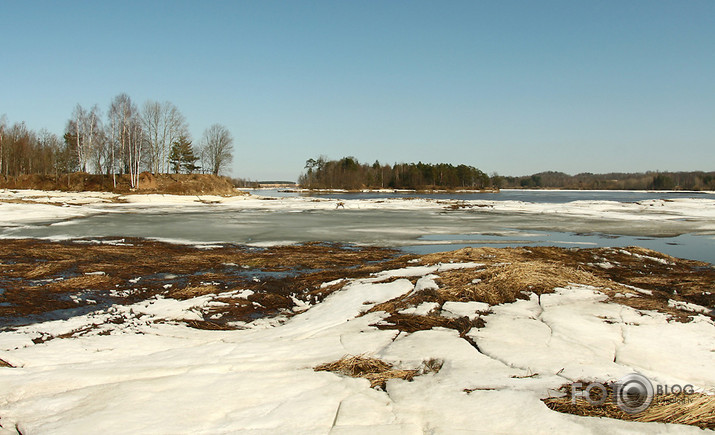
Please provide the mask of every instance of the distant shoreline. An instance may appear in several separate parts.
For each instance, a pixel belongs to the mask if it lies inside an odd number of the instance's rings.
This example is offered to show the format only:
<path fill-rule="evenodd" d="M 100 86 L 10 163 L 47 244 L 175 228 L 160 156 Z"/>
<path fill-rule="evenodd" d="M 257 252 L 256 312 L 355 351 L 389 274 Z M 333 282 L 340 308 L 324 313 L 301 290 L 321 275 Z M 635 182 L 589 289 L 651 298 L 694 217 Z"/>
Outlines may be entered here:
<path fill-rule="evenodd" d="M 240 188 L 240 190 L 246 191 L 269 190 L 278 190 L 282 192 L 308 193 L 345 193 L 349 194 L 370 193 L 454 193 L 489 193 L 512 192 L 526 191 L 531 192 L 601 192 L 605 193 L 612 192 L 657 193 L 707 194 L 715 194 L 715 191 L 705 190 L 669 190 L 655 189 L 651 190 L 643 189 L 582 189 L 548 188 L 515 188 L 493 189 L 483 189 L 479 190 L 471 189 L 382 189 L 323 189 L 289 188 L 265 187 L 258 188 Z"/>

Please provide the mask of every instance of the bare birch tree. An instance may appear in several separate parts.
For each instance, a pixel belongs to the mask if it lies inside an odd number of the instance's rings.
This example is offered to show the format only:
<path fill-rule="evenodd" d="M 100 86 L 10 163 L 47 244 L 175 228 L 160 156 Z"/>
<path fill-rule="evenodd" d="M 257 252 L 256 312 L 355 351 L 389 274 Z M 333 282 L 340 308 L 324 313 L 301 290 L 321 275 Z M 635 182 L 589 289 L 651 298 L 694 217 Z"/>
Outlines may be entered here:
<path fill-rule="evenodd" d="M 104 144 L 102 142 L 103 138 L 103 134 L 101 122 L 101 114 L 98 106 L 94 105 L 86 115 L 84 119 L 83 131 L 86 138 L 86 146 L 85 155 L 86 161 L 91 163 L 91 159 L 97 156 L 101 156 L 101 150 Z M 101 172 L 101 159 L 97 159 L 95 162 L 95 172 Z"/>
<path fill-rule="evenodd" d="M 93 106 L 89 111 L 85 109 L 78 103 L 72 113 L 72 118 L 68 123 L 66 133 L 70 135 L 73 141 L 73 145 L 80 171 L 87 172 L 89 163 L 94 159 L 97 148 L 103 147 L 102 141 L 103 135 L 101 124 L 101 118 L 99 109 L 97 105 Z M 101 164 L 95 167 L 96 171 L 101 171 Z"/>
<path fill-rule="evenodd" d="M 132 188 L 137 187 L 141 164 L 144 139 L 140 120 L 136 114 L 130 121 L 129 129 L 128 146 L 129 166 L 130 184 Z"/>
<path fill-rule="evenodd" d="M 227 165 L 233 160 L 233 151 L 232 147 L 233 139 L 227 128 L 219 124 L 214 124 L 204 131 L 202 141 L 202 151 L 206 154 L 202 154 L 202 162 L 204 158 L 208 167 L 212 174 L 216 175 L 225 170 Z"/>
<path fill-rule="evenodd" d="M 79 170 L 86 173 L 86 166 L 88 153 L 87 146 L 87 139 L 84 133 L 85 117 L 87 116 L 86 111 L 80 104 L 77 104 L 72 114 L 72 121 L 68 126 L 68 130 L 74 128 L 75 152 L 77 153 L 77 159 L 79 166 Z"/>
<path fill-rule="evenodd" d="M 0 175 L 4 174 L 3 173 L 3 169 L 4 165 L 3 165 L 5 158 L 5 154 L 3 148 L 3 140 L 7 122 L 6 119 L 6 115 L 3 114 L 0 118 Z"/>
<path fill-rule="evenodd" d="M 149 167 L 153 173 L 169 172 L 169 156 L 172 144 L 181 137 L 188 136 L 188 128 L 185 119 L 176 106 L 169 102 L 160 103 L 153 101 L 147 101 L 144 105 L 141 116 L 142 124 L 148 147 L 147 148 Z"/>
<path fill-rule="evenodd" d="M 128 173 L 130 177 L 130 183 L 132 187 L 136 187 L 141 161 L 143 140 L 141 127 L 137 109 L 127 94 L 123 93 L 118 95 L 112 100 L 108 114 L 110 130 L 111 153 L 110 154 L 112 172 L 115 176 L 118 164 L 121 173 Z M 114 184 L 116 187 L 116 177 L 114 177 Z"/>

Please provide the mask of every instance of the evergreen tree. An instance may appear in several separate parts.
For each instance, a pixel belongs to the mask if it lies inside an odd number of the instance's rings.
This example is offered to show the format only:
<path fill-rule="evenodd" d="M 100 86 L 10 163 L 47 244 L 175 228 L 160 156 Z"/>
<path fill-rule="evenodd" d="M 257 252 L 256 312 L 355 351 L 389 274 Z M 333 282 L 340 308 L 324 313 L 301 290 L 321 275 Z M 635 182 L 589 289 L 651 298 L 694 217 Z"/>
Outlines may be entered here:
<path fill-rule="evenodd" d="M 192 143 L 186 136 L 182 135 L 175 141 L 172 144 L 171 152 L 169 158 L 170 165 L 174 173 L 179 173 L 182 169 L 188 173 L 192 173 L 200 167 L 195 164 L 198 159 L 194 154 Z"/>

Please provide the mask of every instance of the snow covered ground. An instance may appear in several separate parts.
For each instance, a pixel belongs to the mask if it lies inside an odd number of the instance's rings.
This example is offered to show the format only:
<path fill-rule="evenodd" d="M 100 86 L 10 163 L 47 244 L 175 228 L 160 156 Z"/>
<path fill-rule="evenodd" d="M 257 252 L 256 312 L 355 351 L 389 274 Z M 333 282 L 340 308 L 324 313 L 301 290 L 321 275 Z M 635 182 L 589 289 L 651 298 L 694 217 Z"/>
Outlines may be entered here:
<path fill-rule="evenodd" d="M 195 318 L 196 310 L 213 303 L 208 295 L 184 301 L 158 298 L 66 320 L 42 323 L 0 333 L 0 357 L 17 368 L 0 368 L 0 434 L 152 433 L 447 433 L 703 433 L 696 427 L 582 417 L 550 411 L 541 401 L 564 383 L 584 379 L 610 381 L 635 371 L 647 376 L 655 383 L 693 384 L 698 390 L 712 391 L 715 387 L 714 322 L 701 314 L 689 323 L 668 322 L 664 314 L 640 311 L 608 301 L 595 287 L 567 286 L 552 293 L 491 307 L 491 314 L 481 314 L 486 326 L 468 332 L 478 349 L 453 330 L 439 328 L 411 333 L 377 329 L 374 325 L 386 316 L 384 312 L 363 313 L 377 304 L 416 290 L 409 277 L 424 289 L 434 285 L 434 278 L 447 269 L 479 267 L 474 263 L 412 267 L 379 273 L 371 278 L 354 280 L 319 304 L 291 318 L 260 320 L 234 331 L 208 331 L 193 329 L 175 320 Z M 369 380 L 313 371 L 313 367 L 350 355 L 371 354 L 401 368 L 413 368 L 433 357 L 445 361 L 439 373 L 419 376 L 412 381 L 389 380 L 385 391 L 371 389 Z M 443 315 L 474 315 L 485 308 L 480 304 L 451 302 Z M 69 338 L 53 338 L 74 331 L 83 331 Z"/>
<path fill-rule="evenodd" d="M 448 268 L 479 266 L 471 265 L 418 266 L 351 281 L 341 290 L 290 318 L 261 319 L 233 331 L 209 331 L 190 328 L 182 320 L 199 319 L 198 312 L 217 303 L 211 295 L 181 301 L 158 297 L 129 306 L 119 305 L 68 320 L 39 323 L 0 333 L 0 358 L 16 367 L 0 369 L 0 434 L 67 433 L 525 433 L 702 433 L 695 427 L 580 417 L 551 411 L 541 401 L 564 383 L 586 379 L 608 381 L 636 371 L 661 384 L 693 384 L 700 392 L 715 390 L 715 328 L 712 319 L 697 312 L 703 307 L 686 307 L 697 317 L 690 323 L 669 322 L 666 314 L 638 310 L 612 302 L 594 287 L 566 286 L 551 294 L 491 307 L 490 315 L 482 302 L 445 302 L 440 314 L 446 317 L 480 317 L 486 324 L 467 333 L 476 347 L 453 330 L 439 328 L 411 333 L 377 329 L 374 325 L 387 316 L 386 312 L 361 313 L 396 296 L 436 287 L 435 277 Z M 424 234 L 502 234 L 524 240 L 537 225 L 561 225 L 561 231 L 598 230 L 638 234 L 691 233 L 715 241 L 715 201 L 704 197 L 632 202 L 578 201 L 557 204 L 514 201 L 407 199 L 338 200 L 297 197 L 293 198 L 131 195 L 0 190 L 0 237 L 37 237 L 60 238 L 107 235 L 175 238 L 198 243 L 229 241 L 267 245 L 304 240 L 329 240 L 331 233 L 373 244 L 415 239 Z M 370 355 L 409 370 L 432 358 L 445 361 L 440 372 L 417 377 L 413 381 L 389 380 L 385 391 L 371 389 L 369 381 L 312 370 L 316 366 L 359 353 Z M 402 310 L 406 314 L 425 314 L 439 307 L 426 303 Z M 158 236 L 175 220 L 176 235 Z M 236 237 L 236 227 L 248 234 L 246 240 Z M 420 242 L 436 243 L 427 237 Z"/>

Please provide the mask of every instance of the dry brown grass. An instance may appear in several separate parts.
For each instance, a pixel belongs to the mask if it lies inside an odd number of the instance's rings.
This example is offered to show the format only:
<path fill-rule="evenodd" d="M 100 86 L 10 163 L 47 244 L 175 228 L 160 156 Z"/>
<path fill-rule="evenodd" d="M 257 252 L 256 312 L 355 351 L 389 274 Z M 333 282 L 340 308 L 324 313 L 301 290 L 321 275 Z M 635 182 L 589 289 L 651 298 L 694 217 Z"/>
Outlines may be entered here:
<path fill-rule="evenodd" d="M 189 326 L 196 329 L 211 330 L 231 330 L 235 329 L 235 328 L 219 323 L 205 320 L 201 321 L 197 320 L 190 320 L 185 322 Z"/>
<path fill-rule="evenodd" d="M 83 275 L 74 277 L 54 282 L 43 287 L 49 290 L 54 291 L 63 292 L 75 290 L 99 289 L 110 288 L 115 284 L 119 282 L 119 280 L 106 275 Z"/>
<path fill-rule="evenodd" d="M 291 315 L 294 304 L 292 297 L 316 303 L 343 287 L 348 280 L 323 288 L 322 283 L 342 278 L 360 278 L 379 271 L 404 267 L 416 256 L 399 256 L 398 251 L 376 248 L 344 249 L 337 244 L 311 243 L 265 249 L 255 249 L 227 244 L 223 247 L 207 250 L 134 238 L 123 238 L 124 245 L 93 241 L 52 242 L 40 240 L 4 240 L 0 247 L 0 286 L 6 291 L 0 298 L 0 317 L 16 317 L 75 307 L 84 303 L 69 300 L 65 294 L 92 290 L 99 297 L 111 290 L 128 290 L 129 294 L 116 302 L 132 303 L 160 294 L 183 298 L 236 289 L 254 290 L 248 304 L 232 299 L 229 306 L 209 309 L 211 315 L 221 314 L 216 322 L 249 321 L 258 317 L 281 313 Z M 570 249 L 543 247 L 524 248 L 470 248 L 419 257 L 422 264 L 472 261 L 485 264 L 480 268 L 439 272 L 439 289 L 423 291 L 399 297 L 376 306 L 371 310 L 397 314 L 400 310 L 427 302 L 436 302 L 439 308 L 446 301 L 479 301 L 493 305 L 552 291 L 556 287 L 574 283 L 594 285 L 616 302 L 643 310 L 658 310 L 680 321 L 689 321 L 696 313 L 668 306 L 669 300 L 693 303 L 706 307 L 715 307 L 715 270 L 704 263 L 676 259 L 641 248 L 611 249 Z M 430 324 L 461 330 L 463 326 L 454 321 L 396 316 L 393 324 L 408 329 L 423 328 Z M 288 272 L 286 277 L 262 277 L 255 282 L 249 274 L 253 268 L 265 272 Z M 167 291 L 162 273 L 169 272 L 179 278 L 169 281 L 175 286 Z M 646 295 L 620 285 L 629 285 L 652 291 L 652 295 Z M 609 261 L 613 266 L 605 270 L 596 264 Z M 77 275 L 101 270 L 105 275 Z M 54 279 L 49 283 L 29 282 L 39 279 Z M 215 289 L 206 288 L 206 282 L 216 283 Z M 625 298 L 625 294 L 638 296 Z"/>
<path fill-rule="evenodd" d="M 51 261 L 40 263 L 34 265 L 29 267 L 30 270 L 25 273 L 25 277 L 30 279 L 34 279 L 41 278 L 55 274 L 60 271 L 64 270 L 71 262 L 70 260 L 61 260 L 57 261 Z"/>
<path fill-rule="evenodd" d="M 548 408 L 559 412 L 592 417 L 604 417 L 631 421 L 646 422 L 655 422 L 691 425 L 706 429 L 715 429 L 715 396 L 700 393 L 686 394 L 669 394 L 655 395 L 651 404 L 646 410 L 636 414 L 630 414 L 623 411 L 610 399 L 613 393 L 613 385 L 607 385 L 609 399 L 602 405 L 595 406 L 591 404 L 584 398 L 577 398 L 574 404 L 570 395 L 571 384 L 566 384 L 559 389 L 567 395 L 560 397 L 551 397 L 542 400 Z"/>
<path fill-rule="evenodd" d="M 328 371 L 352 377 L 361 377 L 369 380 L 371 384 L 371 388 L 378 388 L 385 389 L 386 383 L 389 379 L 401 379 L 410 381 L 416 376 L 429 373 L 436 373 L 442 368 L 442 362 L 434 359 L 423 362 L 419 368 L 407 370 L 395 369 L 392 364 L 386 362 L 376 358 L 365 355 L 360 355 L 354 356 L 346 355 L 339 360 L 314 367 L 314 371 Z"/>
<path fill-rule="evenodd" d="M 375 326 L 380 329 L 396 329 L 408 333 L 440 327 L 457 330 L 462 337 L 474 327 L 483 327 L 485 322 L 480 318 L 476 318 L 471 321 L 468 317 L 450 318 L 444 317 L 437 315 L 418 315 L 394 313 Z"/>
<path fill-rule="evenodd" d="M 182 299 L 237 289 L 249 289 L 255 292 L 248 299 L 226 298 L 228 305 L 207 308 L 204 320 L 223 325 L 233 322 L 247 322 L 260 317 L 280 314 L 293 315 L 294 298 L 315 303 L 344 286 L 345 281 L 326 287 L 320 284 L 342 278 L 360 278 L 385 268 L 401 268 L 411 257 L 398 257 L 395 250 L 368 247 L 347 249 L 337 244 L 316 243 L 260 249 L 228 244 L 222 247 L 206 250 L 136 238 L 123 238 L 123 246 L 107 240 L 53 242 L 41 240 L 7 240 L 0 244 L 0 288 L 6 291 L 0 296 L 0 328 L 4 320 L 90 305 L 85 296 L 71 298 L 72 294 L 92 290 L 92 300 L 102 303 L 135 303 L 159 294 Z M 263 276 L 261 272 L 287 272 L 286 276 Z M 253 280 L 253 269 L 257 269 L 259 279 Z M 105 275 L 84 274 L 100 271 Z M 33 282 L 39 279 L 53 280 L 48 282 Z M 165 289 L 168 282 L 174 287 Z M 166 279 L 168 273 L 176 277 Z"/>
<path fill-rule="evenodd" d="M 492 266 L 481 270 L 466 269 L 442 272 L 438 281 L 445 300 L 462 301 L 474 301 L 483 302 L 493 305 L 513 302 L 528 297 L 529 293 L 540 294 L 553 292 L 555 288 L 575 284 L 591 285 L 599 287 L 612 287 L 616 284 L 611 281 L 600 278 L 589 272 L 571 267 L 544 261 L 522 261 L 522 262 Z"/>
<path fill-rule="evenodd" d="M 710 316 L 715 318 L 715 268 L 706 263 L 690 260 L 679 259 L 654 251 L 639 247 L 616 248 L 570 249 L 551 247 L 531 247 L 527 248 L 466 248 L 451 252 L 432 254 L 421 257 L 423 264 L 455 262 L 478 262 L 486 265 L 482 270 L 458 270 L 441 273 L 439 294 L 430 296 L 428 300 L 441 303 L 447 300 L 467 301 L 474 300 L 495 304 L 513 301 L 527 293 L 541 294 L 571 283 L 593 285 L 608 296 L 610 300 L 641 310 L 654 310 L 668 315 L 675 321 L 689 322 L 696 313 L 669 306 L 669 300 L 696 304 L 711 309 Z M 382 305 L 388 309 L 391 304 L 399 309 L 409 305 L 406 301 L 394 300 Z M 650 295 L 638 292 L 625 286 L 632 286 L 649 291 Z M 606 263 L 611 266 L 606 268 L 598 265 Z M 471 283 L 475 279 L 481 279 L 479 283 Z"/>
<path fill-rule="evenodd" d="M 462 336 L 472 327 L 483 327 L 483 322 L 479 317 L 471 321 L 467 318 L 452 319 L 436 315 L 420 315 L 399 314 L 400 310 L 427 302 L 436 302 L 440 307 L 447 301 L 465 302 L 474 301 L 497 305 L 527 298 L 530 293 L 539 294 L 553 292 L 555 288 L 573 284 L 617 287 L 616 283 L 596 276 L 589 272 L 545 261 L 522 261 L 517 263 L 497 264 L 481 269 L 462 269 L 440 272 L 436 281 L 439 285 L 439 290 L 429 289 L 396 298 L 373 307 L 370 312 L 384 311 L 392 314 L 377 326 L 383 329 L 392 328 L 407 332 L 442 327 L 458 330 Z"/>
<path fill-rule="evenodd" d="M 13 366 L 7 362 L 2 359 L 0 359 L 0 368 L 4 367 L 5 368 L 14 368 L 14 366 Z"/>
<path fill-rule="evenodd" d="M 177 299 L 188 299 L 209 294 L 216 294 L 222 292 L 218 288 L 212 285 L 205 285 L 201 286 L 191 286 L 183 288 L 170 291 L 166 296 Z"/>
<path fill-rule="evenodd" d="M 117 186 L 114 185 L 114 179 L 111 175 L 80 173 L 66 174 L 57 177 L 53 176 L 33 174 L 14 177 L 0 177 L 0 188 L 72 191 L 97 191 L 123 193 L 158 193 L 184 195 L 244 195 L 248 193 L 235 190 L 233 185 L 227 177 L 222 177 L 209 174 L 162 174 L 154 175 L 148 172 L 139 174 L 138 184 L 135 189 L 131 188 L 129 175 L 116 175 Z"/>

